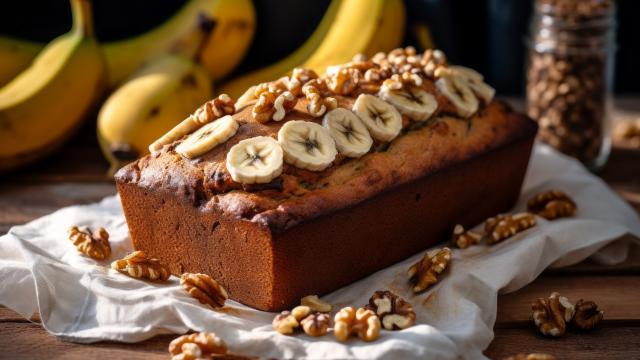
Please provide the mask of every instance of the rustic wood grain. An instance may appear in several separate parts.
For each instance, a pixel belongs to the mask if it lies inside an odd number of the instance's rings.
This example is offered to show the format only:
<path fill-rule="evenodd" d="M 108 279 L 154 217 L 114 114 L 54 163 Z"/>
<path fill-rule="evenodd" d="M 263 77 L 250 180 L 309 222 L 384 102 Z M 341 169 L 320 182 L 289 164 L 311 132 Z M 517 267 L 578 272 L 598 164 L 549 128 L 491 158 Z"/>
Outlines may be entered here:
<path fill-rule="evenodd" d="M 547 338 L 538 334 L 533 326 L 518 328 L 496 329 L 494 340 L 484 354 L 493 359 L 501 359 L 519 353 L 545 353 L 553 355 L 559 360 L 617 360 L 640 359 L 640 332 L 638 327 L 617 326 L 613 327 L 606 327 L 586 333 L 570 333 L 561 338 Z"/>

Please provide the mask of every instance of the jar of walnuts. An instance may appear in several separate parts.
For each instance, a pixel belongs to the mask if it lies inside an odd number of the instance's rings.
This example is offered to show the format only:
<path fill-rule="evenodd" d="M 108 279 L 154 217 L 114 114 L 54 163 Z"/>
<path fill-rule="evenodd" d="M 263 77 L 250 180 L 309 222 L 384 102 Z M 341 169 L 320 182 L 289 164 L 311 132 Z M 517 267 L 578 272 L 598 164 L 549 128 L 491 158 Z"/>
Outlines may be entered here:
<path fill-rule="evenodd" d="M 540 128 L 538 138 L 562 152 L 578 159 L 594 171 L 604 166 L 609 155 L 611 145 L 609 120 L 615 48 L 615 5 L 613 0 L 535 0 L 534 5 L 534 15 L 531 22 L 528 46 L 529 56 L 527 74 L 527 111 L 529 116 L 538 122 Z"/>

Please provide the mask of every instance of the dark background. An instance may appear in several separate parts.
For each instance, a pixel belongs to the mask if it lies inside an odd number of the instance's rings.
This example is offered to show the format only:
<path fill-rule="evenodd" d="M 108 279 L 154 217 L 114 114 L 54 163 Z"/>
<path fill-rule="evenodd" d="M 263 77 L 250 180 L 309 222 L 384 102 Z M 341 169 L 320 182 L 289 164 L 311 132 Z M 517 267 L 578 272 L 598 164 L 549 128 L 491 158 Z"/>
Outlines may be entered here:
<path fill-rule="evenodd" d="M 531 0 L 405 0 L 408 11 L 408 24 L 417 21 L 426 21 L 429 25 L 436 45 L 444 50 L 452 62 L 466 65 L 477 69 L 486 75 L 488 82 L 496 87 L 501 94 L 521 94 L 523 89 L 525 48 L 524 41 L 526 37 L 531 9 Z M 271 62 L 285 56 L 303 42 L 315 28 L 328 4 L 329 0 L 254 0 L 257 13 L 258 25 L 253 44 L 246 59 L 236 72 L 242 72 Z M 187 1 L 181 0 L 94 0 L 94 12 L 97 36 L 102 41 L 121 39 L 148 30 L 161 23 Z M 0 34 L 16 36 L 34 40 L 47 41 L 69 29 L 71 22 L 69 3 L 63 0 L 47 1 L 25 0 L 21 1 L 5 1 L 0 6 Z M 616 69 L 615 88 L 617 93 L 640 93 L 640 19 L 640 0 L 618 0 L 618 50 L 616 54 Z M 412 44 L 411 36 L 407 35 L 406 44 Z"/>

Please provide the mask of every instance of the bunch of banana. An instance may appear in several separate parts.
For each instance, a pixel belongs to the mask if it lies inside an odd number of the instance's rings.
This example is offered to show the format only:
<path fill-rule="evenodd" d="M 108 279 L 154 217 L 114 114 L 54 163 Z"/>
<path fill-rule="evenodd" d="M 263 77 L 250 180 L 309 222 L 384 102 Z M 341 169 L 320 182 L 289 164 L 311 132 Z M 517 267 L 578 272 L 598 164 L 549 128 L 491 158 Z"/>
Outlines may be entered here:
<path fill-rule="evenodd" d="M 212 97 L 211 79 L 206 69 L 189 58 L 181 55 L 170 54 L 158 58 L 141 69 L 129 79 L 108 98 L 99 113 L 97 127 L 98 137 L 102 151 L 111 164 L 110 173 L 113 173 L 123 165 L 145 154 L 149 145 L 183 119 L 200 105 Z"/>
<path fill-rule="evenodd" d="M 6 170 L 39 158 L 57 147 L 78 128 L 85 114 L 101 96 L 104 88 L 105 64 L 99 47 L 93 35 L 93 24 L 90 0 L 71 0 L 71 4 L 74 24 L 70 32 L 54 40 L 40 52 L 31 65 L 10 82 L 0 89 L 0 170 Z"/>
<path fill-rule="evenodd" d="M 205 66 L 214 80 L 218 79 L 227 74 L 241 61 L 249 46 L 253 36 L 256 21 L 254 8 L 251 0 L 190 0 L 182 9 L 161 25 L 143 34 L 128 39 L 102 44 L 108 69 L 108 87 L 115 87 L 146 63 L 161 55 L 168 53 L 181 53 L 189 56 L 198 51 L 201 63 Z M 27 67 L 38 51 L 45 46 L 42 44 L 4 37 L 0 37 L 0 86 Z M 201 32 L 207 31 L 206 27 L 211 21 L 215 24 L 213 32 L 206 43 L 199 47 Z"/>
<path fill-rule="evenodd" d="M 403 38 L 405 26 L 405 13 L 403 0 L 333 0 L 318 27 L 308 40 L 298 49 L 284 59 L 267 67 L 244 75 L 220 86 L 220 92 L 228 94 L 233 97 L 238 97 L 250 86 L 263 82 L 274 80 L 286 74 L 295 67 L 303 67 L 312 69 L 319 73 L 323 73 L 327 66 L 348 62 L 357 54 L 362 53 L 369 56 L 381 51 L 389 51 L 399 46 Z"/>

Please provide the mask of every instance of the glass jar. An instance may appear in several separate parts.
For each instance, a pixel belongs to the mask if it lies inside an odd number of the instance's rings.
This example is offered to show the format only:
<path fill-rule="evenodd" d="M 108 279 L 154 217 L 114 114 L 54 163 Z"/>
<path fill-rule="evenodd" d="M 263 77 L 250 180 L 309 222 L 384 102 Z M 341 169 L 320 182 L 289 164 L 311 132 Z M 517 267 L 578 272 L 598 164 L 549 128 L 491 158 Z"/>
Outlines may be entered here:
<path fill-rule="evenodd" d="M 609 116 L 611 112 L 615 41 L 615 5 L 613 0 L 535 0 L 534 13 L 530 26 L 530 37 L 528 42 L 527 97 L 527 111 L 529 116 L 539 123 L 538 138 L 562 152 L 578 159 L 592 170 L 598 170 L 606 163 L 611 148 Z"/>

